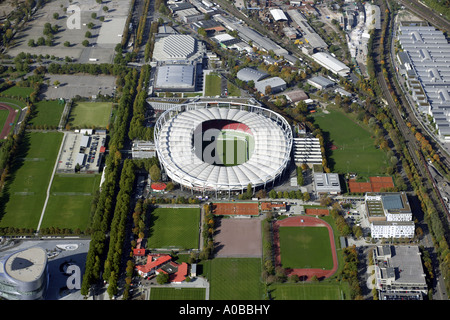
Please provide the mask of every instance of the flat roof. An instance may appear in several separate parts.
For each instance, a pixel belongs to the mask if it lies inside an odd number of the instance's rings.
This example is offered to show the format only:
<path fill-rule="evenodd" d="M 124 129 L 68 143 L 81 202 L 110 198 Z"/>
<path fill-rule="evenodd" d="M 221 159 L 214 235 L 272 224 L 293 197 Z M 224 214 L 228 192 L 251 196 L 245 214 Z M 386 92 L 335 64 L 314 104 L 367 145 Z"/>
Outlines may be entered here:
<path fill-rule="evenodd" d="M 19 281 L 26 282 L 31 282 L 36 280 L 40 278 L 42 274 L 45 270 L 47 263 L 47 255 L 43 248 L 37 247 L 33 247 L 15 253 L 10 256 L 5 262 L 4 269 L 8 275 L 15 279 Z"/>
<path fill-rule="evenodd" d="M 195 69 L 193 65 L 165 65 L 163 66 L 157 67 L 157 72 L 155 86 L 157 88 L 165 88 L 194 87 Z"/>

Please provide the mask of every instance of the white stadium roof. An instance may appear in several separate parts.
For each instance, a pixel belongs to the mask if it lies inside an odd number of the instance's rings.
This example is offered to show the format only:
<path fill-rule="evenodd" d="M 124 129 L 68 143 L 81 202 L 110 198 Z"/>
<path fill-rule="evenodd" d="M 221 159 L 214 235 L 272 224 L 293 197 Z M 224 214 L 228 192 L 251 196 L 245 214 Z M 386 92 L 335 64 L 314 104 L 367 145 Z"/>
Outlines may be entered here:
<path fill-rule="evenodd" d="M 178 105 L 162 114 L 158 119 L 155 126 L 154 139 L 159 160 L 168 176 L 174 181 L 188 188 L 201 191 L 220 191 L 243 190 L 250 184 L 254 187 L 265 186 L 281 176 L 289 162 L 292 145 L 292 129 L 284 118 L 270 110 L 251 105 L 235 103 L 199 102 L 182 105 Z M 199 125 L 209 120 L 230 120 L 245 124 L 251 131 L 254 141 L 254 149 L 248 160 L 244 163 L 232 166 L 223 166 L 211 164 L 203 161 L 196 154 L 193 146 L 194 132 Z"/>

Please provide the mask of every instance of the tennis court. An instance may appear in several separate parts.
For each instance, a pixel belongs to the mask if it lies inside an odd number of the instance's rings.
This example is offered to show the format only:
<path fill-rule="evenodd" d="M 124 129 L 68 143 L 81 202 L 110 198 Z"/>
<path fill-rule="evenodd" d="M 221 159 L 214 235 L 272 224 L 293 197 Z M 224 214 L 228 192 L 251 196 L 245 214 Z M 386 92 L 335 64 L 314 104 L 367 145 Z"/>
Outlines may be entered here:
<path fill-rule="evenodd" d="M 231 203 L 213 203 L 212 208 L 212 213 L 215 215 L 235 215 L 237 216 L 241 215 L 246 216 L 255 216 L 259 215 L 258 203 L 248 202 L 233 202 Z"/>

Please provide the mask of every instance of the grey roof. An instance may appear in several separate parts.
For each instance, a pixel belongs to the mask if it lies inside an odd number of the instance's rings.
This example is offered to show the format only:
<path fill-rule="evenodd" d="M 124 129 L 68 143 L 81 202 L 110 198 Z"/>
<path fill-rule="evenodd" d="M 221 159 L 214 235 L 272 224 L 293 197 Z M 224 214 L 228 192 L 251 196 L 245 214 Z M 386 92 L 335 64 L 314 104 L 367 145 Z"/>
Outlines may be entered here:
<path fill-rule="evenodd" d="M 314 83 L 319 85 L 322 87 L 326 87 L 335 85 L 335 82 L 332 81 L 322 76 L 318 76 L 311 78 L 307 80 L 307 82 Z"/>
<path fill-rule="evenodd" d="M 155 88 L 189 88 L 194 86 L 194 79 L 195 69 L 193 65 L 166 65 L 157 67 L 157 75 L 155 84 Z"/>
<path fill-rule="evenodd" d="M 252 80 L 255 82 L 259 81 L 269 76 L 270 75 L 266 73 L 252 68 L 243 68 L 237 72 L 237 78 L 243 81 L 248 81 Z"/>
<path fill-rule="evenodd" d="M 314 173 L 314 182 L 316 190 L 316 192 L 320 193 L 321 192 L 335 192 L 340 193 L 341 191 L 340 183 L 339 181 L 339 177 L 337 173 Z"/>
<path fill-rule="evenodd" d="M 271 77 L 273 78 L 269 78 L 259 81 L 255 82 L 255 88 L 259 91 L 263 93 L 264 93 L 267 86 L 269 86 L 272 88 L 272 92 L 277 91 L 281 91 L 285 89 L 286 87 L 286 82 L 282 79 L 278 77 Z"/>
<path fill-rule="evenodd" d="M 383 203 L 383 207 L 387 210 L 396 209 L 403 209 L 404 207 L 400 194 L 397 194 L 393 195 L 384 195 L 382 198 Z"/>

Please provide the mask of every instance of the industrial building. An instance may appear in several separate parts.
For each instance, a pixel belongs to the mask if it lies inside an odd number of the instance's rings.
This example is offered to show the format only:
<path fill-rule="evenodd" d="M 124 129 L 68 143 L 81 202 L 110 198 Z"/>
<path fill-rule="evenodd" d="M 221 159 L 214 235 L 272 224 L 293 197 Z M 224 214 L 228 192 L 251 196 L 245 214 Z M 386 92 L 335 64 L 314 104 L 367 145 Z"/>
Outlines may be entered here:
<path fill-rule="evenodd" d="M 238 71 L 236 75 L 238 79 L 246 82 L 250 81 L 254 81 L 255 83 L 264 79 L 268 77 L 269 75 L 268 73 L 252 68 L 247 67 Z"/>
<path fill-rule="evenodd" d="M 373 248 L 373 259 L 375 267 L 375 285 L 381 300 L 422 300 L 427 294 L 428 289 L 427 286 L 421 258 L 421 254 L 418 246 L 397 246 L 384 245 Z"/>
<path fill-rule="evenodd" d="M 419 110 L 433 117 L 440 136 L 450 141 L 450 45 L 442 31 L 436 29 L 424 23 L 412 23 L 404 22 L 400 24 L 397 35 L 397 39 L 400 46 L 407 56 L 397 56 L 402 58 L 399 62 L 404 66 L 399 69 L 404 68 L 404 74 L 407 78 L 407 84 L 413 98 L 416 102 Z"/>
<path fill-rule="evenodd" d="M 323 194 L 325 195 L 329 194 L 333 195 L 337 195 L 341 193 L 341 188 L 339 179 L 339 175 L 336 173 L 314 173 L 314 185 L 316 194 L 319 196 Z"/>
<path fill-rule="evenodd" d="M 311 85 L 320 90 L 323 90 L 330 87 L 332 87 L 337 84 L 336 83 L 322 76 L 317 76 L 307 80 L 307 83 Z"/>
<path fill-rule="evenodd" d="M 286 82 L 282 79 L 279 77 L 272 77 L 255 82 L 255 87 L 260 93 L 265 94 L 266 94 L 266 90 L 269 86 L 270 88 L 270 94 L 281 92 L 285 90 L 287 86 Z"/>
<path fill-rule="evenodd" d="M 160 66 L 156 68 L 156 80 L 154 84 L 154 91 L 195 91 L 196 86 L 195 77 L 196 70 L 194 65 L 179 65 L 176 64 L 172 65 L 168 65 Z"/>
<path fill-rule="evenodd" d="M 327 44 L 314 30 L 309 24 L 307 18 L 300 12 L 296 9 L 291 9 L 287 11 L 289 16 L 295 23 L 300 29 L 303 36 L 308 45 L 312 46 L 312 49 L 324 49 L 329 48 Z"/>
<path fill-rule="evenodd" d="M 340 61 L 334 57 L 327 53 L 323 52 L 319 52 L 312 55 L 313 60 L 328 70 L 342 77 L 347 77 L 350 71 L 350 68 Z"/>
<path fill-rule="evenodd" d="M 32 247 L 27 249 L 6 254 L 0 258 L 0 297 L 9 300 L 40 300 L 44 299 L 45 294 L 48 283 L 48 277 L 47 254 L 44 249 L 37 247 Z"/>

